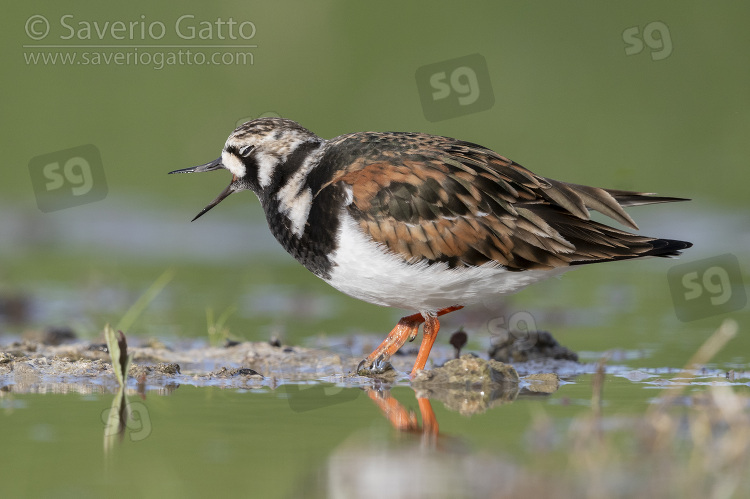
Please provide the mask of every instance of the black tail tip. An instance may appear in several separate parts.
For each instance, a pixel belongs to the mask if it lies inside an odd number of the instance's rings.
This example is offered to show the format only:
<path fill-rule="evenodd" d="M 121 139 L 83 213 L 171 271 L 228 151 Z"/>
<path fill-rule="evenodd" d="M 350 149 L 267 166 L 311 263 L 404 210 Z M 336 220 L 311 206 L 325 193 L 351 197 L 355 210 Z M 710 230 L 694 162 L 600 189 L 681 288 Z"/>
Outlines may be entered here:
<path fill-rule="evenodd" d="M 654 247 L 642 256 L 676 257 L 680 255 L 682 250 L 690 248 L 694 245 L 691 242 L 667 239 L 655 239 L 649 243 Z"/>

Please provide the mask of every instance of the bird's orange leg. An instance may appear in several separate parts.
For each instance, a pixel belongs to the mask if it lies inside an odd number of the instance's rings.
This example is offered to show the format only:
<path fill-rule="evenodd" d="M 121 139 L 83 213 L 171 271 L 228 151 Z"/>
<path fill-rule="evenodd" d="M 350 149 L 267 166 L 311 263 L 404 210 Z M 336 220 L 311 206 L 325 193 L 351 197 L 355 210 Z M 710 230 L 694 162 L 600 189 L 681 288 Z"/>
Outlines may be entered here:
<path fill-rule="evenodd" d="M 437 336 L 440 326 L 439 321 L 437 317 L 427 315 L 423 329 L 423 337 L 414 366 L 412 370 L 412 376 L 419 370 L 424 369 L 428 358 Z"/>
<path fill-rule="evenodd" d="M 427 320 L 423 338 L 413 372 L 417 369 L 423 369 L 435 340 L 439 327 L 437 317 L 462 308 L 462 306 L 452 306 L 437 311 L 434 316 L 428 316 L 428 318 L 419 313 L 403 317 L 380 345 L 358 365 L 357 372 L 364 371 L 376 371 L 378 367 L 376 364 L 384 363 L 404 345 L 407 340 L 411 341 L 415 338 L 418 332 L 419 325 Z"/>

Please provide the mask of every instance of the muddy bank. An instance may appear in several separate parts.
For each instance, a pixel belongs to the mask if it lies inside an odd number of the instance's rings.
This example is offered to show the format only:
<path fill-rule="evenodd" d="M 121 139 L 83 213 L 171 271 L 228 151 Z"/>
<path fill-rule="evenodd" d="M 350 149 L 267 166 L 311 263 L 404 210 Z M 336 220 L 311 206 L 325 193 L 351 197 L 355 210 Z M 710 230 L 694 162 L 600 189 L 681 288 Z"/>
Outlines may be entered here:
<path fill-rule="evenodd" d="M 152 340 L 128 349 L 133 356 L 133 362 L 129 374 L 131 384 L 139 383 L 149 390 L 162 389 L 181 384 L 198 386 L 246 387 L 275 386 L 285 383 L 318 381 L 341 384 L 347 386 L 368 386 L 374 380 L 354 374 L 354 369 L 365 352 L 334 352 L 325 348 L 310 348 L 265 342 L 243 342 L 224 347 L 212 347 L 190 343 L 169 345 Z M 80 341 L 44 342 L 27 339 L 7 345 L 0 345 L 0 389 L 17 392 L 57 393 L 71 391 L 83 393 L 116 391 L 117 385 L 105 345 Z M 444 370 L 435 367 L 443 364 L 453 356 L 452 347 L 436 347 L 433 355 L 436 361 L 414 381 L 421 387 L 443 385 Z M 408 373 L 416 357 L 408 351 L 391 359 L 395 372 L 386 383 L 393 384 L 410 384 Z M 478 370 L 467 370 L 466 375 L 478 378 L 467 385 L 483 386 Z M 555 366 L 539 364 L 537 372 L 552 372 Z M 520 379 L 520 386 L 537 383 Z"/>
<path fill-rule="evenodd" d="M 287 346 L 273 346 L 266 342 L 246 342 L 227 347 L 190 347 L 168 346 L 153 341 L 153 345 L 131 347 L 127 350 L 134 356 L 129 375 L 133 380 L 147 383 L 148 388 L 179 384 L 202 386 L 240 386 L 269 384 L 275 380 L 306 381 L 346 374 L 345 365 L 340 355 L 317 349 Z M 84 393 L 116 389 L 117 385 L 105 345 L 81 342 L 53 345 L 24 341 L 4 347 L 0 353 L 0 386 L 23 392 L 56 392 L 65 388 Z"/>
<path fill-rule="evenodd" d="M 346 349 L 337 348 L 333 339 L 330 348 L 313 348 L 256 342 L 243 342 L 224 347 L 211 347 L 195 341 L 176 341 L 167 345 L 154 339 L 128 348 L 134 359 L 129 374 L 129 388 L 167 393 L 179 385 L 214 386 L 233 388 L 277 387 L 286 384 L 316 381 L 346 387 L 410 385 L 428 397 L 454 401 L 468 411 L 467 406 L 487 406 L 510 400 L 523 393 L 549 393 L 556 390 L 559 384 L 582 374 L 593 374 L 596 370 L 596 363 L 580 363 L 567 359 L 542 358 L 512 363 L 514 381 L 496 375 L 506 364 L 493 360 L 488 363 L 486 354 L 462 354 L 460 365 L 451 360 L 456 353 L 450 345 L 436 345 L 427 369 L 412 380 L 407 376 L 415 360 L 415 352 L 409 350 L 390 359 L 395 371 L 388 379 L 376 379 L 355 375 L 354 370 L 369 348 L 369 338 L 354 337 Z M 91 393 L 116 391 L 118 387 L 105 345 L 77 340 L 45 343 L 27 339 L 0 346 L 0 391 L 21 393 Z M 659 384 L 661 377 L 676 373 L 677 369 L 636 370 L 610 363 L 606 372 L 635 380 Z M 705 371 L 705 376 L 724 376 L 724 372 Z M 745 373 L 731 373 L 741 379 Z"/>

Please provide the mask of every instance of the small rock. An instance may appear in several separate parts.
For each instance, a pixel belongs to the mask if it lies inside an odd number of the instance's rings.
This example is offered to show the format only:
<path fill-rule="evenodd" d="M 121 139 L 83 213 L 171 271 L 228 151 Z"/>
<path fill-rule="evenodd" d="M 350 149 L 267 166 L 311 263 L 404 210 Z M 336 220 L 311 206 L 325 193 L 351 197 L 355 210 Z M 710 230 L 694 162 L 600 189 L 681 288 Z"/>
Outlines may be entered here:
<path fill-rule="evenodd" d="M 501 337 L 494 343 L 489 352 L 490 358 L 503 362 L 523 362 L 547 359 L 579 361 L 576 353 L 559 344 L 549 332 L 543 331 L 533 331 L 525 334 L 510 332 Z"/>
<path fill-rule="evenodd" d="M 141 345 L 144 347 L 155 349 L 167 349 L 167 346 L 161 341 L 155 338 L 149 338 Z"/>
<path fill-rule="evenodd" d="M 152 366 L 137 364 L 132 364 L 129 370 L 129 376 L 139 380 L 152 373 L 157 373 L 169 375 L 181 374 L 179 364 L 175 363 L 157 363 L 156 365 Z"/>
<path fill-rule="evenodd" d="M 25 322 L 29 319 L 31 307 L 31 302 L 29 298 L 23 295 L 10 295 L 4 294 L 0 296 L 0 317 L 4 318 L 9 322 L 15 324 L 21 324 Z"/>
<path fill-rule="evenodd" d="M 153 371 L 153 368 L 147 366 L 136 364 L 131 364 L 128 375 L 134 378 L 138 379 L 149 374 L 149 373 Z"/>
<path fill-rule="evenodd" d="M 37 368 L 29 362 L 15 362 L 13 365 L 13 370 L 14 374 L 19 375 L 33 375 L 37 373 Z"/>
<path fill-rule="evenodd" d="M 526 388 L 528 391 L 536 393 L 553 393 L 557 391 L 559 387 L 560 379 L 556 373 L 535 373 L 526 376 L 522 379 L 531 383 Z"/>
<path fill-rule="evenodd" d="M 154 371 L 162 373 L 171 375 L 180 374 L 180 366 L 176 363 L 160 363 L 155 366 Z"/>
<path fill-rule="evenodd" d="M 518 383 L 519 379 L 518 373 L 512 366 L 492 359 L 488 361 L 470 354 L 465 354 L 458 359 L 454 359 L 447 362 L 442 366 L 428 371 L 419 371 L 413 379 L 413 384 L 424 383 L 458 386 L 464 387 L 491 384 Z"/>
<path fill-rule="evenodd" d="M 57 346 L 65 342 L 75 340 L 77 337 L 74 331 L 70 328 L 66 326 L 57 327 L 53 326 L 40 331 L 35 330 L 23 332 L 22 338 L 27 341 L 39 343 L 46 345 Z"/>
<path fill-rule="evenodd" d="M 515 399 L 519 390 L 519 376 L 512 366 L 493 360 L 488 361 L 466 353 L 458 359 L 450 360 L 440 367 L 427 371 L 418 371 L 411 384 L 419 397 L 440 400 L 448 408 L 459 412 L 464 415 L 468 415 L 480 413 L 495 405 L 506 403 Z"/>
<path fill-rule="evenodd" d="M 224 378 L 236 376 L 245 376 L 262 377 L 262 375 L 256 371 L 252 369 L 248 368 L 235 368 L 229 369 L 225 367 L 220 368 L 222 369 L 210 374 L 215 377 Z"/>

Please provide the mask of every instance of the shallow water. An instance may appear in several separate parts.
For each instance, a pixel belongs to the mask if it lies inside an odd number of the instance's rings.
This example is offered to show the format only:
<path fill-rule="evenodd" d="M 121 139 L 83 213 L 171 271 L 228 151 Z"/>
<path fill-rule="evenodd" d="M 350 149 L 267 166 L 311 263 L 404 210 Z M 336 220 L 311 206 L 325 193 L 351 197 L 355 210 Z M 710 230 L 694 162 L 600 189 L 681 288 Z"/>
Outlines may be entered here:
<path fill-rule="evenodd" d="M 476 414 L 465 416 L 434 400 L 430 405 L 440 429 L 425 427 L 426 415 L 412 388 L 400 384 L 390 389 L 365 384 L 344 389 L 331 383 L 264 385 L 249 389 L 173 385 L 172 390 L 146 391 L 144 400 L 133 394 L 129 396 L 133 417 L 121 438 L 107 448 L 105 423 L 115 391 L 99 393 L 16 393 L 7 386 L 0 401 L 0 436 L 4 450 L 0 457 L 4 476 L 23 478 L 3 481 L 4 496 L 65 497 L 125 496 L 204 496 L 216 492 L 263 497 L 433 497 L 476 497 L 529 490 L 529 476 L 555 479 L 557 468 L 537 468 L 532 464 L 544 452 L 566 452 L 564 436 L 575 420 L 593 413 L 591 373 L 568 377 L 558 391 L 546 395 L 523 390 Z M 632 426 L 674 375 L 670 372 L 615 368 L 605 378 L 599 420 L 604 431 L 616 432 Z M 376 401 L 392 397 L 418 423 L 407 429 L 396 430 Z M 704 389 L 701 383 L 729 383 L 721 372 L 708 372 L 692 383 L 685 396 Z M 750 395 L 750 377 L 746 374 L 730 384 L 742 393 Z M 539 427 L 543 417 L 554 427 Z"/>

